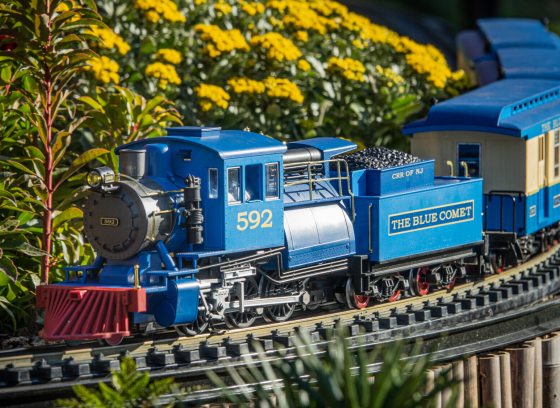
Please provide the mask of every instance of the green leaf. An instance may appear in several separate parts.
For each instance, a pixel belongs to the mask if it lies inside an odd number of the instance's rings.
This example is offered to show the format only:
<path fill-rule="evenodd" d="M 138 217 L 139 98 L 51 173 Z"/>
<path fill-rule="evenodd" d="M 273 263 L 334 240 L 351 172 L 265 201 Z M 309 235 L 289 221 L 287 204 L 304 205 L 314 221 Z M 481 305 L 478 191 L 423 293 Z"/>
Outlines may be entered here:
<path fill-rule="evenodd" d="M 91 161 L 101 156 L 109 153 L 108 149 L 98 148 L 94 148 L 82 153 L 79 157 L 74 160 L 69 168 L 62 176 L 58 181 L 55 187 L 55 190 L 66 180 L 80 169 L 85 165 Z"/>
<path fill-rule="evenodd" d="M 73 219 L 82 218 L 83 216 L 83 211 L 80 209 L 76 207 L 72 207 L 65 210 L 54 218 L 53 223 L 53 229 L 57 228 L 66 222 Z"/>

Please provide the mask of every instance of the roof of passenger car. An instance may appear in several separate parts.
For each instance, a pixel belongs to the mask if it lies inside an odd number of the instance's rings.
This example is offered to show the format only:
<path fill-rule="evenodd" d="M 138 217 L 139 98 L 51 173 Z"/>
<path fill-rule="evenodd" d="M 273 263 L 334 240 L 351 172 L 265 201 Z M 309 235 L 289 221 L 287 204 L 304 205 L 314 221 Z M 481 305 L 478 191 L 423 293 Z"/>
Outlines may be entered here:
<path fill-rule="evenodd" d="M 448 131 L 457 130 L 496 133 L 526 138 L 528 139 L 539 135 L 546 131 L 560 127 L 560 81 L 527 79 L 504 79 L 432 106 L 426 118 L 409 124 L 403 129 L 403 133 L 408 134 L 437 131 Z"/>
<path fill-rule="evenodd" d="M 556 79 L 560 80 L 560 50 L 556 49 L 528 48 L 516 48 L 512 49 L 502 49 L 497 51 L 497 53 L 502 73 L 505 78 L 527 78 Z"/>
<path fill-rule="evenodd" d="M 533 19 L 513 18 L 489 18 L 477 20 L 477 25 L 490 45 L 494 50 L 507 47 L 526 47 L 557 48 L 558 46 L 554 37 L 541 22 Z"/>
<path fill-rule="evenodd" d="M 223 130 L 219 127 L 200 127 L 187 126 L 183 127 L 167 128 L 168 135 L 161 137 L 140 140 L 123 145 L 114 150 L 117 155 L 122 149 L 131 149 L 140 148 L 144 145 L 161 142 L 166 143 L 172 141 L 190 146 L 197 146 L 201 148 L 213 151 L 223 159 L 273 154 L 282 154 L 286 151 L 287 147 L 281 142 L 265 135 L 246 131 L 232 130 Z"/>

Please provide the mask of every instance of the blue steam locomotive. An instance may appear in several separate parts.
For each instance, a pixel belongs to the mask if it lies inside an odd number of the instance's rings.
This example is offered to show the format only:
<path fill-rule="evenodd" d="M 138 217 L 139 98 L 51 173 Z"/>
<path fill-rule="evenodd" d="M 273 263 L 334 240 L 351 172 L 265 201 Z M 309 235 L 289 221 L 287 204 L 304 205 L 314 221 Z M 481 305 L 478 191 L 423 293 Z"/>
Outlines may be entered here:
<path fill-rule="evenodd" d="M 336 301 L 361 309 L 371 301 L 395 301 L 404 293 L 424 296 L 432 288 L 451 288 L 459 277 L 484 275 L 523 261 L 558 238 L 560 194 L 555 180 L 560 181 L 560 83 L 543 80 L 505 79 L 432 107 L 427 119 L 407 125 L 404 132 L 412 135 L 412 152 L 423 159 L 383 168 L 349 168 L 347 156 L 357 145 L 339 138 L 317 138 L 284 144 L 261 134 L 204 127 L 181 127 L 168 129 L 168 136 L 136 141 L 117 148 L 119 174 L 106 167 L 97 168 L 86 176 L 91 190 L 83 211 L 86 236 L 98 255 L 93 265 L 66 267 L 66 281 L 37 288 L 37 306 L 46 310 L 43 337 L 50 340 L 102 339 L 114 345 L 137 329 L 154 322 L 187 335 L 199 333 L 215 322 L 223 322 L 229 327 L 248 327 L 261 317 L 274 323 L 288 320 L 297 308 L 312 309 Z"/>

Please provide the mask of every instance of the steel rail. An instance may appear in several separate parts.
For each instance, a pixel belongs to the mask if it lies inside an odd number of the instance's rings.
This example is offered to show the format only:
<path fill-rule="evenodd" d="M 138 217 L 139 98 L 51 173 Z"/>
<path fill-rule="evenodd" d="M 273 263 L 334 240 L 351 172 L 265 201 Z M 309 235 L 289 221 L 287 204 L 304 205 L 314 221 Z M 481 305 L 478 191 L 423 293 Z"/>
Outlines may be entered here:
<path fill-rule="evenodd" d="M 130 343 L 109 347 L 82 347 L 66 348 L 59 345 L 52 347 L 0 352 L 0 399 L 7 404 L 42 399 L 46 396 L 64 395 L 76 384 L 91 385 L 100 381 L 107 381 L 110 369 L 118 368 L 118 358 L 126 353 L 135 359 L 140 369 L 149 371 L 153 378 L 172 376 L 190 383 L 207 383 L 205 370 L 225 373 L 227 365 L 240 366 L 244 364 L 243 356 L 255 356 L 252 341 L 258 341 L 265 351 L 265 358 L 278 359 L 277 346 L 289 353 L 294 346 L 293 336 L 296 331 L 307 331 L 318 347 L 325 344 L 334 324 L 345 325 L 351 344 L 363 343 L 369 347 L 390 342 L 397 338 L 420 339 L 437 350 L 436 359 L 449 359 L 468 353 L 480 352 L 527 339 L 560 328 L 560 306 L 557 301 L 537 305 L 560 290 L 560 244 L 550 251 L 534 258 L 521 266 L 498 275 L 492 275 L 483 281 L 467 283 L 459 286 L 451 293 L 440 291 L 421 297 L 408 298 L 397 302 L 377 305 L 363 310 L 341 310 L 291 321 L 192 337 L 177 338 L 167 335 L 141 342 L 134 338 Z M 500 330 L 489 331 L 494 326 Z M 541 312 L 532 312 L 540 307 Z"/>

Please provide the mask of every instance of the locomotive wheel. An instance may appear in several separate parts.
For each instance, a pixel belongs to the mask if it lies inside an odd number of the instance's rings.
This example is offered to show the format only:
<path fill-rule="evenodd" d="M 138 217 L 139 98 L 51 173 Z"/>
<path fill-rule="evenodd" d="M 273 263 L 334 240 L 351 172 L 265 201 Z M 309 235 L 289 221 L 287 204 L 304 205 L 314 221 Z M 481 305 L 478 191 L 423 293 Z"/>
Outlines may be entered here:
<path fill-rule="evenodd" d="M 231 329 L 236 328 L 245 328 L 249 327 L 254 323 L 258 316 L 258 315 L 254 309 L 247 309 L 243 312 L 238 312 L 228 313 L 224 315 L 224 319 L 227 327 Z M 244 289 L 244 293 L 245 299 L 250 299 L 254 298 L 258 296 L 258 286 L 256 280 L 253 278 L 248 278 L 245 282 Z"/>
<path fill-rule="evenodd" d="M 346 300 L 347 305 L 351 309 L 363 309 L 367 307 L 370 301 L 370 297 L 365 295 L 356 295 L 354 287 L 352 282 L 352 278 L 348 278 L 345 288 Z"/>
<path fill-rule="evenodd" d="M 290 282 L 283 284 L 277 284 L 262 276 L 259 286 L 259 292 L 262 297 L 277 297 L 291 295 L 298 292 L 298 282 Z M 288 304 L 284 304 L 268 306 L 264 308 L 263 317 L 267 322 L 283 322 L 289 319 L 295 311 L 296 305 L 295 303 L 290 303 Z M 276 280 L 278 279 L 278 273 L 274 273 L 271 277 Z"/>
<path fill-rule="evenodd" d="M 424 296 L 428 294 L 430 290 L 430 285 L 428 281 L 428 275 L 430 271 L 429 267 L 422 267 L 410 271 L 409 280 L 411 292 L 414 295 Z"/>
<path fill-rule="evenodd" d="M 175 329 L 179 335 L 184 336 L 194 336 L 203 333 L 209 327 L 209 322 L 206 316 L 206 309 L 200 310 L 195 321 L 191 323 L 187 324 L 179 325 L 175 326 Z M 202 305 L 202 301 L 200 298 L 199 305 Z"/>

